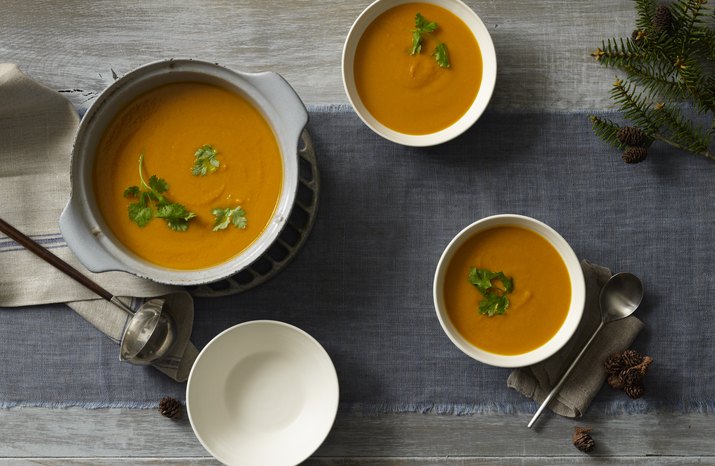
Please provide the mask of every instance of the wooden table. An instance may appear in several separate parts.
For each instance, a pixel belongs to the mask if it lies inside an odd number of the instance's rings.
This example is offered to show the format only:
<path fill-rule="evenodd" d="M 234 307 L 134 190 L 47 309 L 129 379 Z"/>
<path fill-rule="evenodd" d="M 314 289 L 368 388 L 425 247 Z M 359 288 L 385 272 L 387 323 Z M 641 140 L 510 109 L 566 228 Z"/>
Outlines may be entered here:
<path fill-rule="evenodd" d="M 17 63 L 28 75 L 67 96 L 77 107 L 84 107 L 118 75 L 146 62 L 173 57 L 201 58 L 246 71 L 274 70 L 284 75 L 308 105 L 346 103 L 340 73 L 342 44 L 349 27 L 369 1 L 339 0 L 194 0 L 147 2 L 138 0 L 85 2 L 73 0 L 52 3 L 33 0 L 3 0 L 0 18 L 0 60 Z M 480 15 L 494 39 L 499 65 L 497 84 L 490 108 L 499 111 L 564 111 L 608 108 L 608 90 L 615 74 L 596 65 L 588 54 L 606 37 L 629 35 L 633 27 L 633 2 L 626 0 L 579 1 L 569 0 L 467 0 L 468 4 Z M 407 414 L 364 417 L 357 413 L 340 414 L 332 432 L 310 464 L 516 464 L 581 464 L 592 460 L 571 446 L 570 436 L 576 421 L 547 414 L 536 431 L 526 430 L 529 414 L 450 416 Z M 0 463 L 63 464 L 216 464 L 196 440 L 187 421 L 171 422 L 151 410 L 14 408 L 0 411 Z M 709 414 L 603 414 L 590 411 L 585 422 L 594 428 L 599 446 L 594 455 L 613 463 L 617 457 L 631 464 L 691 464 L 696 462 L 715 463 L 715 426 Z"/>

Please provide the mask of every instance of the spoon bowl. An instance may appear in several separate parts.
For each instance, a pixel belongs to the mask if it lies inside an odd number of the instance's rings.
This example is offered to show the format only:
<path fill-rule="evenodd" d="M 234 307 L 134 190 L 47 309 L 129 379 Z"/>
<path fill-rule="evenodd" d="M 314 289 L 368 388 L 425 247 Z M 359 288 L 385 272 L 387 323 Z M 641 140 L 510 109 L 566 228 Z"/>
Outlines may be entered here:
<path fill-rule="evenodd" d="M 644 293 L 642 282 L 633 274 L 623 272 L 613 275 L 604 286 L 601 291 L 599 298 L 602 321 L 607 323 L 627 317 L 633 313 L 641 303 Z"/>
<path fill-rule="evenodd" d="M 128 323 L 120 344 L 120 360 L 130 362 L 137 365 L 146 365 L 166 355 L 171 349 L 176 339 L 176 325 L 173 319 L 164 309 L 166 303 L 164 299 L 154 298 L 143 304 L 130 319 Z"/>

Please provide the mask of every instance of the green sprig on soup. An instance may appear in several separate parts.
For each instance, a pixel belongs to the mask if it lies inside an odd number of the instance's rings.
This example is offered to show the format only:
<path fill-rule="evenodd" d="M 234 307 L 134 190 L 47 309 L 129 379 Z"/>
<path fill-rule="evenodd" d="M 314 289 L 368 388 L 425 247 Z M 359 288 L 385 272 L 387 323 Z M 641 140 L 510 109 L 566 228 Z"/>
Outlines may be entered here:
<path fill-rule="evenodd" d="M 480 313 L 491 317 L 497 315 L 503 315 L 510 306 L 510 302 L 507 296 L 513 291 L 514 287 L 513 279 L 508 277 L 502 272 L 493 272 L 487 269 L 472 267 L 468 275 L 469 282 L 482 294 L 483 298 L 479 303 L 478 309 Z M 494 283 L 496 281 L 500 283 L 501 287 Z"/>

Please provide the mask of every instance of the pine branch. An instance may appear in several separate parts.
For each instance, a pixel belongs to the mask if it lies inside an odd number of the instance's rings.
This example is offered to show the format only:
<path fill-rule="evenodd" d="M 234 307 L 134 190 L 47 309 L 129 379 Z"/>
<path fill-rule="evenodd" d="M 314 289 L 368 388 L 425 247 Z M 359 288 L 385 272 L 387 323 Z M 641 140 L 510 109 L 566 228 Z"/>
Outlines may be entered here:
<path fill-rule="evenodd" d="M 641 85 L 646 91 L 649 98 L 653 99 L 674 98 L 679 100 L 687 98 L 688 94 L 680 84 L 672 71 L 672 66 L 659 63 L 652 63 L 644 62 L 623 67 L 629 78 L 637 84 Z"/>
<path fill-rule="evenodd" d="M 677 0 L 670 5 L 670 9 L 673 15 L 676 42 L 680 43 L 681 47 L 679 54 L 682 57 L 688 57 L 692 51 L 694 41 L 692 39 L 695 29 L 701 26 L 703 21 L 703 6 L 706 1 L 700 0 Z"/>
<path fill-rule="evenodd" d="M 713 94 L 713 89 L 708 87 L 708 81 L 712 81 L 712 79 L 706 79 L 703 73 L 702 68 L 696 59 L 692 58 L 680 59 L 676 61 L 675 68 L 682 90 L 690 96 L 691 96 L 699 112 L 704 113 L 708 111 L 715 111 L 715 97 Z"/>
<path fill-rule="evenodd" d="M 668 139 L 667 137 L 658 133 L 654 135 L 653 134 L 653 138 L 660 141 L 665 143 L 673 147 L 677 148 L 686 152 L 692 152 L 686 147 Z M 715 154 L 708 150 L 703 153 L 696 153 L 696 155 L 700 155 L 704 156 L 709 159 L 715 160 Z"/>
<path fill-rule="evenodd" d="M 709 29 L 710 28 L 702 30 L 702 39 L 700 43 L 700 48 L 699 52 L 704 56 L 706 60 L 715 60 L 715 30 Z M 715 7 L 713 10 L 713 14 L 715 17 Z"/>
<path fill-rule="evenodd" d="M 653 18 L 655 13 L 656 4 L 655 0 L 635 0 L 637 16 L 636 25 L 639 30 L 650 32 L 652 27 Z"/>
<path fill-rule="evenodd" d="M 631 64 L 638 63 L 649 58 L 646 50 L 639 46 L 634 40 L 621 38 L 617 41 L 616 39 L 610 39 L 602 42 L 602 47 L 595 50 L 591 55 L 601 64 L 608 67 L 621 68 Z"/>
<path fill-rule="evenodd" d="M 609 38 L 592 54 L 600 64 L 625 71 L 628 81 L 617 79 L 610 91 L 611 97 L 625 117 L 648 136 L 649 142 L 635 144 L 629 151 L 638 149 L 642 152 L 655 140 L 715 160 L 715 154 L 710 148 L 715 137 L 715 118 L 710 128 L 703 128 L 684 116 L 680 109 L 681 104 L 691 105 L 701 114 L 710 112 L 715 117 L 715 9 L 708 8 L 706 0 L 674 0 L 668 4 L 658 4 L 663 0 L 634 0 L 637 13 L 636 29 L 630 38 Z M 618 137 L 619 125 L 609 120 L 591 116 L 593 131 L 606 142 L 620 149 L 624 148 Z M 636 163 L 644 159 L 633 155 L 623 154 L 626 163 Z"/>
<path fill-rule="evenodd" d="M 617 136 L 620 126 L 609 119 L 601 118 L 594 115 L 590 115 L 589 118 L 592 124 L 592 128 L 595 134 L 605 142 L 617 148 L 622 150 L 627 147 L 625 144 L 621 143 Z"/>
<path fill-rule="evenodd" d="M 633 122 L 650 135 L 657 132 L 659 128 L 658 119 L 650 105 L 647 101 L 647 97 L 642 93 L 636 93 L 636 86 L 618 79 L 614 83 L 611 92 L 612 99 L 620 106 L 619 109 L 623 112 L 625 117 Z"/>
<path fill-rule="evenodd" d="M 708 157 L 712 157 L 708 150 L 710 141 L 710 137 L 707 131 L 696 127 L 693 122 L 685 118 L 680 110 L 674 107 L 664 105 L 657 110 L 661 126 L 664 127 L 664 131 L 656 131 L 653 135 L 654 138 L 669 142 L 672 145 L 691 152 Z"/>

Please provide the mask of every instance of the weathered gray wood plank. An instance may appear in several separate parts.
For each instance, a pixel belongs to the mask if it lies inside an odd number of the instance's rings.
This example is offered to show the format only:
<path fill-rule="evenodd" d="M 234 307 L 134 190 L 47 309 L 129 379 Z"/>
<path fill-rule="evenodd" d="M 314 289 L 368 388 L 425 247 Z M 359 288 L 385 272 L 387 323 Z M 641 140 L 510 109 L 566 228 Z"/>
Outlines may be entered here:
<path fill-rule="evenodd" d="M 312 459 L 305 462 L 302 466 L 322 466 L 326 465 L 339 466 L 427 466 L 438 465 L 457 466 L 480 465 L 507 466 L 523 465 L 544 466 L 592 464 L 596 461 L 602 464 L 627 464 L 633 466 L 642 466 L 712 464 L 713 457 L 690 457 L 686 458 L 672 457 L 603 457 L 595 459 L 587 455 L 576 458 L 572 457 L 564 458 L 551 457 L 543 458 L 506 457 L 502 458 L 486 457 L 439 457 L 425 458 L 421 457 L 399 458 L 328 458 Z M 140 466 L 201 465 L 221 465 L 215 460 L 208 458 L 184 457 L 186 458 L 157 459 L 153 458 L 101 458 L 42 458 L 0 459 L 0 466 L 29 466 L 33 465 L 54 466 L 82 466 L 87 465 L 98 466 L 133 465 Z"/>
<path fill-rule="evenodd" d="M 29 75 L 53 88 L 66 91 L 75 104 L 82 105 L 111 82 L 113 69 L 118 75 L 149 61 L 174 57 L 200 58 L 248 71 L 273 70 L 284 75 L 308 104 L 348 102 L 343 91 L 340 65 L 343 41 L 353 21 L 372 0 L 264 0 L 181 0 L 161 2 L 99 0 L 92 2 L 77 0 L 50 3 L 36 0 L 4 0 L 0 22 L 0 60 L 18 63 Z M 590 2 L 566 0 L 534 1 L 465 0 L 485 21 L 494 41 L 498 58 L 498 80 L 491 107 L 497 109 L 538 109 L 553 110 L 594 109 L 609 106 L 607 94 L 615 73 L 599 67 L 588 54 L 606 37 L 629 35 L 633 27 L 633 6 L 631 1 L 613 0 Z"/>
<path fill-rule="evenodd" d="M 489 458 L 512 457 L 524 458 L 565 457 L 571 460 L 584 456 L 571 445 L 571 433 L 574 425 L 587 425 L 593 428 L 593 436 L 598 445 L 592 456 L 611 457 L 615 456 L 632 457 L 657 456 L 670 457 L 711 457 L 715 464 L 715 423 L 710 415 L 699 414 L 589 415 L 586 423 L 547 415 L 536 432 L 526 429 L 529 414 L 501 415 L 447 416 L 408 414 L 367 417 L 350 414 L 341 414 L 325 443 L 316 453 L 317 458 L 359 458 L 363 461 L 384 458 Z M 187 421 L 171 421 L 150 410 L 111 409 L 87 410 L 77 408 L 57 410 L 38 408 L 17 408 L 0 411 L 0 458 L 161 458 L 204 457 L 208 455 L 195 438 Z"/>

